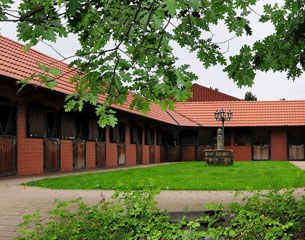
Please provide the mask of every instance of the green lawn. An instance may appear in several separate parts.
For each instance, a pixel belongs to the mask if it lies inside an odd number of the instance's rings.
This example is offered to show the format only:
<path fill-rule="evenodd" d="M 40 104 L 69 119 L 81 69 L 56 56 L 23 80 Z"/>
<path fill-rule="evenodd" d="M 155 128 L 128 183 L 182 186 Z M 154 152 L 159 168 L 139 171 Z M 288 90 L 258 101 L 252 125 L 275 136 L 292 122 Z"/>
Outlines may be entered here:
<path fill-rule="evenodd" d="M 117 189 L 121 187 L 126 188 L 135 189 L 152 179 L 156 186 L 163 190 L 256 190 L 301 187 L 305 187 L 305 172 L 300 170 L 296 167 L 288 162 L 262 161 L 250 161 L 246 162 L 236 162 L 231 166 L 206 166 L 204 162 L 184 162 L 168 165 L 163 165 L 146 168 L 132 169 L 90 174 L 85 174 L 45 179 L 24 184 L 28 186 L 35 186 L 56 189 Z"/>

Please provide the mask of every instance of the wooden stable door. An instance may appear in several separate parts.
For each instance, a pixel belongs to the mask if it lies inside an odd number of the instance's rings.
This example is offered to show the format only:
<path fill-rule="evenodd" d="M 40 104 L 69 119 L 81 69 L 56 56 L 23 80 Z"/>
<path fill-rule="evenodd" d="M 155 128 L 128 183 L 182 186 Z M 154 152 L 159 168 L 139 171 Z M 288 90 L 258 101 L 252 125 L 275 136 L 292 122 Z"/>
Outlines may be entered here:
<path fill-rule="evenodd" d="M 7 175 L 13 175 L 17 173 L 16 148 L 16 138 L 14 137 L 0 137 L 0 176 Z"/>
<path fill-rule="evenodd" d="M 270 159 L 270 155 L 269 151 L 270 147 L 269 145 L 261 145 L 263 146 L 258 145 L 254 145 L 252 148 L 253 154 L 252 152 L 253 156 L 253 160 L 268 160 Z"/>
<path fill-rule="evenodd" d="M 85 141 L 74 141 L 74 145 L 73 148 L 74 152 L 73 161 L 73 168 L 76 169 L 81 169 L 85 168 L 86 164 L 85 160 L 86 152 L 86 145 Z"/>
<path fill-rule="evenodd" d="M 143 148 L 142 144 L 137 144 L 136 147 L 136 163 L 138 164 L 142 164 L 143 162 Z"/>
<path fill-rule="evenodd" d="M 196 161 L 204 161 L 204 153 L 205 147 L 202 145 L 198 146 L 196 146 Z"/>
<path fill-rule="evenodd" d="M 117 145 L 118 161 L 118 165 L 125 165 L 126 161 L 126 156 L 125 152 L 126 154 L 125 147 L 125 143 L 118 143 Z"/>
<path fill-rule="evenodd" d="M 44 171 L 49 172 L 61 171 L 60 170 L 60 140 L 58 139 L 45 139 L 44 144 Z"/>
<path fill-rule="evenodd" d="M 161 146 L 160 149 L 160 161 L 163 162 L 167 162 L 167 148 L 165 146 Z"/>
<path fill-rule="evenodd" d="M 97 141 L 96 144 L 96 167 L 106 167 L 106 142 L 104 141 Z"/>
<path fill-rule="evenodd" d="M 149 161 L 150 163 L 154 163 L 155 161 L 155 146 L 154 145 L 150 145 L 149 148 Z"/>
<path fill-rule="evenodd" d="M 289 160 L 304 160 L 304 146 L 303 144 L 301 145 L 289 145 L 289 150 L 288 148 L 289 154 Z"/>
<path fill-rule="evenodd" d="M 167 161 L 171 162 L 172 161 L 180 161 L 180 147 L 178 146 L 170 146 L 172 147 L 168 147 L 167 150 Z"/>

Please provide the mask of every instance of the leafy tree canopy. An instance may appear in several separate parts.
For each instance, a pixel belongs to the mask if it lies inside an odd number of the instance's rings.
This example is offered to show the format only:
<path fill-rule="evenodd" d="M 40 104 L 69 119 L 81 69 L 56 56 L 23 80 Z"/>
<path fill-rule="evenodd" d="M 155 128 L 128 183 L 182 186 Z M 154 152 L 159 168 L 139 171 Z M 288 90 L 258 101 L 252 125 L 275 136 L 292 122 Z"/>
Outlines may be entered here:
<path fill-rule="evenodd" d="M 149 101 L 160 103 L 162 108 L 172 107 L 174 101 L 181 101 L 186 99 L 191 95 L 190 88 L 193 80 L 197 78 L 193 73 L 188 70 L 189 65 L 177 65 L 177 58 L 173 52 L 173 42 L 177 43 L 183 48 L 195 53 L 205 68 L 218 64 L 222 64 L 229 77 L 235 81 L 238 86 L 252 86 L 256 71 L 264 71 L 273 70 L 287 73 L 288 78 L 294 79 L 303 73 L 305 64 L 304 40 L 305 34 L 305 0 L 285 0 L 284 5 L 270 4 L 265 5 L 259 21 L 264 23 L 268 22 L 274 24 L 275 32 L 251 45 L 244 45 L 241 49 L 239 54 L 226 59 L 210 33 L 211 27 L 220 23 L 224 23 L 229 32 L 233 33 L 237 36 L 252 34 L 249 16 L 252 10 L 251 6 L 256 4 L 259 0 L 106 0 L 23 0 L 15 12 L 12 8 L 13 0 L 0 0 L 0 21 L 10 21 L 18 23 L 18 38 L 27 43 L 26 48 L 33 46 L 43 40 L 55 41 L 60 37 L 65 37 L 71 32 L 78 37 L 81 47 L 76 53 L 77 59 L 70 63 L 70 67 L 77 67 L 80 71 L 70 80 L 76 83 L 76 93 L 68 97 L 67 110 L 81 109 L 85 101 L 97 106 L 97 113 L 101 116 L 100 125 L 115 124 L 114 112 L 109 112 L 109 105 L 114 104 L 123 104 L 129 91 L 134 92 L 131 107 L 146 112 L 149 108 Z M 56 78 L 60 76 L 60 72 L 50 66 L 45 67 L 41 66 Z M 98 94 L 105 94 L 107 98 L 105 104 L 101 105 L 96 104 Z M 52 79 L 44 78 L 50 87 L 54 86 Z"/>
<path fill-rule="evenodd" d="M 248 91 L 247 93 L 246 91 L 244 99 L 246 101 L 257 101 L 257 97 L 251 92 Z"/>

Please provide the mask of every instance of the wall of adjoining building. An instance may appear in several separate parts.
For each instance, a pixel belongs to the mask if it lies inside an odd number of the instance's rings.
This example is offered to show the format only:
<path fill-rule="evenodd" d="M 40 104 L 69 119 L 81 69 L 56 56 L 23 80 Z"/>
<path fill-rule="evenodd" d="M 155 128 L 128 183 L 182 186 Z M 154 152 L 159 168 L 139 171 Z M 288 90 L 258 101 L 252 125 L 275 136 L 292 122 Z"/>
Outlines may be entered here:
<path fill-rule="evenodd" d="M 203 150 L 215 147 L 216 141 L 216 132 L 217 128 L 207 127 L 188 127 L 176 126 L 150 119 L 134 114 L 118 111 L 117 114 L 119 122 L 125 126 L 124 141 L 121 143 L 115 142 L 112 135 L 114 130 L 107 126 L 105 132 L 105 139 L 100 141 L 104 141 L 106 145 L 105 160 L 105 167 L 109 168 L 121 166 L 130 166 L 137 165 L 137 145 L 142 146 L 141 159 L 141 164 L 158 163 L 162 161 L 203 161 Z M 231 127 L 226 128 L 225 148 L 234 150 L 234 161 L 261 160 L 286 160 L 290 158 L 295 158 L 292 160 L 304 160 L 305 130 L 305 126 L 301 127 L 263 127 L 265 128 L 254 127 L 250 128 L 244 127 L 235 128 Z M 49 106 L 53 104 L 55 108 L 62 107 L 64 95 L 44 89 L 29 87 L 19 94 L 17 94 L 18 88 L 14 85 L 7 84 L 0 81 L 1 93 L 1 97 L 9 99 L 17 104 L 16 125 L 16 133 L 9 137 L 16 138 L 16 169 L 15 174 L 21 175 L 38 174 L 45 172 L 45 151 L 44 147 L 47 136 L 43 137 L 31 136 L 29 133 L 29 107 L 35 103 Z M 55 171 L 70 171 L 74 170 L 74 164 L 75 139 L 57 137 L 60 145 L 59 152 L 60 168 Z M 85 142 L 85 162 L 84 167 L 87 169 L 97 168 L 96 161 L 97 142 L 89 139 L 79 139 Z M 132 142 L 132 124 L 141 129 L 141 143 Z M 119 144 L 123 145 L 125 156 L 125 163 L 120 165 L 118 156 Z M 261 151 L 254 154 L 253 151 Z M 0 170 L 0 176 L 4 173 Z M 154 136 L 152 140 L 150 136 Z"/>

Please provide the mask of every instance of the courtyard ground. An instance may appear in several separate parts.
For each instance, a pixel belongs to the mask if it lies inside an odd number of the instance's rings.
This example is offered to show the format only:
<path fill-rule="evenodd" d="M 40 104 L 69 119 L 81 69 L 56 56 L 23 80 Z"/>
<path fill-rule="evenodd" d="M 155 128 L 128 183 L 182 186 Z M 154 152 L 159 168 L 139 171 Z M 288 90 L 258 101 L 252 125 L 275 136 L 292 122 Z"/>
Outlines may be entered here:
<path fill-rule="evenodd" d="M 0 178 L 0 240 L 9 239 L 17 235 L 16 231 L 18 224 L 22 222 L 22 217 L 26 214 L 32 213 L 39 209 L 43 214 L 55 207 L 54 201 L 55 199 L 64 200 L 70 200 L 81 197 L 87 204 L 97 204 L 100 200 L 101 192 L 106 198 L 106 200 L 110 200 L 113 193 L 113 191 L 89 190 L 55 190 L 21 186 L 20 184 L 24 182 L 40 179 L 46 177 L 53 177 L 71 174 L 77 174 L 74 172 L 72 173 L 57 173 L 38 176 L 14 177 L 6 177 Z M 204 210 L 204 205 L 212 202 L 215 203 L 227 204 L 233 201 L 241 202 L 242 196 L 235 197 L 235 191 L 162 191 L 157 198 L 159 208 L 165 210 L 172 212 L 181 211 L 200 211 Z M 302 189 L 297 189 L 295 193 L 298 198 L 305 195 L 305 191 Z M 305 170 L 305 162 L 291 162 L 300 168 Z M 247 192 L 243 192 L 243 194 L 251 194 Z M 150 165 L 140 167 L 149 167 Z M 86 173 L 89 171 L 83 171 Z M 107 170 L 99 170 L 103 171 Z"/>

